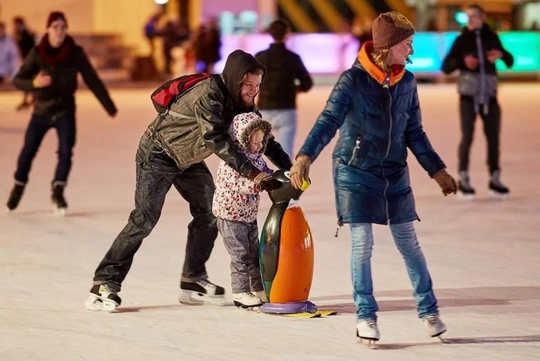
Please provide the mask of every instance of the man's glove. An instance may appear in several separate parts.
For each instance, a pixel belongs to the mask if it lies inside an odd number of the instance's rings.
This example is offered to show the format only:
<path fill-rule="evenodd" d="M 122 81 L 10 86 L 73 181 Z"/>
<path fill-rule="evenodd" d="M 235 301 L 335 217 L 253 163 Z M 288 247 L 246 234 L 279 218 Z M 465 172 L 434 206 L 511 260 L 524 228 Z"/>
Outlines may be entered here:
<path fill-rule="evenodd" d="M 298 155 L 293 166 L 291 168 L 289 172 L 290 177 L 292 185 L 297 189 L 301 189 L 304 180 L 309 180 L 309 172 L 311 161 L 309 157 L 305 155 Z"/>
<path fill-rule="evenodd" d="M 441 188 L 443 193 L 445 196 L 452 193 L 456 194 L 457 190 L 457 184 L 454 178 L 450 175 L 447 173 L 446 169 L 442 169 L 433 176 L 433 179 L 438 183 Z"/>
<path fill-rule="evenodd" d="M 263 181 L 260 183 L 260 187 L 262 187 L 265 191 L 269 192 L 279 188 L 282 184 L 281 182 L 275 179 L 271 179 L 267 181 Z"/>

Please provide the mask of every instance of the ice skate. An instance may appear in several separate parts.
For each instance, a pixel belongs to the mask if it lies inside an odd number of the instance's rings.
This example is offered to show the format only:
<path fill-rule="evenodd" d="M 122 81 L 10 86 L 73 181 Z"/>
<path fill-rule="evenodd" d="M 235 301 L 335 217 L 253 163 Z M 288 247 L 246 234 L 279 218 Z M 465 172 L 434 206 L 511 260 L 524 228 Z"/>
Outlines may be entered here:
<path fill-rule="evenodd" d="M 266 292 L 263 290 L 259 290 L 261 291 L 252 291 L 253 294 L 260 299 L 263 303 L 267 303 L 268 301 L 268 297 L 267 299 Z"/>
<path fill-rule="evenodd" d="M 445 332 L 446 332 L 446 327 L 438 315 L 432 314 L 433 315 L 428 315 L 424 317 L 423 318 L 423 322 L 428 331 L 430 337 L 436 337 L 440 339 L 442 341 L 441 335 Z"/>
<path fill-rule="evenodd" d="M 491 178 L 489 184 L 489 192 L 491 197 L 497 199 L 507 199 L 509 195 L 509 189 L 500 182 L 500 171 L 496 171 L 492 173 Z"/>
<path fill-rule="evenodd" d="M 91 288 L 89 297 L 85 302 L 85 306 L 87 310 L 94 311 L 114 312 L 121 303 L 121 299 L 118 295 L 116 291 L 112 289 L 105 284 L 100 285 L 95 285 Z"/>
<path fill-rule="evenodd" d="M 236 307 L 244 309 L 249 309 L 258 310 L 264 302 L 257 296 L 250 292 L 244 292 L 240 293 L 233 293 L 233 302 Z"/>
<path fill-rule="evenodd" d="M 24 192 L 25 184 L 21 182 L 17 181 L 16 180 L 13 189 L 11 190 L 7 205 L 8 212 L 10 212 L 16 209 L 21 199 Z"/>
<path fill-rule="evenodd" d="M 475 197 L 475 190 L 471 185 L 469 181 L 469 176 L 467 171 L 460 171 L 460 178 L 458 184 L 458 198 L 466 200 L 473 200 Z"/>
<path fill-rule="evenodd" d="M 54 182 L 53 184 L 51 200 L 52 200 L 54 214 L 61 217 L 65 215 L 65 212 L 68 206 L 63 194 L 65 186 L 65 183 L 61 182 Z"/>
<path fill-rule="evenodd" d="M 356 334 L 360 339 L 362 343 L 366 342 L 367 346 L 372 349 L 376 348 L 376 343 L 380 338 L 380 334 L 377 325 L 376 320 L 370 319 L 361 319 L 357 321 L 356 327 L 357 331 Z"/>
<path fill-rule="evenodd" d="M 207 279 L 203 279 L 195 282 L 189 282 L 181 281 L 180 286 L 181 289 L 179 298 L 179 302 L 183 304 L 194 305 L 200 305 L 209 304 L 221 306 L 226 303 L 225 296 L 225 289 L 222 287 L 214 284 Z"/>

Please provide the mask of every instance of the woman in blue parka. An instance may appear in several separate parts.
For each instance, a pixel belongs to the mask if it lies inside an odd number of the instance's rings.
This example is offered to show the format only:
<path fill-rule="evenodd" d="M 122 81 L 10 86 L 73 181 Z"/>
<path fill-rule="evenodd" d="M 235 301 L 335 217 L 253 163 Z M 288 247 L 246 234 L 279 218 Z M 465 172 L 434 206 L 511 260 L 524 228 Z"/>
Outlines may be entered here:
<path fill-rule="evenodd" d="M 446 172 L 444 163 L 432 147 L 422 127 L 416 81 L 412 73 L 404 69 L 412 51 L 412 39 L 415 31 L 411 22 L 398 12 L 388 12 L 380 15 L 373 23 L 373 41 L 363 45 L 353 66 L 341 75 L 332 92 L 324 109 L 297 155 L 295 164 L 291 169 L 291 181 L 295 187 L 300 187 L 302 180 L 308 178 L 310 165 L 339 130 L 339 137 L 332 156 L 335 192 L 339 225 L 350 223 L 352 237 L 352 274 L 354 302 L 357 308 L 357 331 L 360 338 L 377 341 L 380 337 L 376 322 L 378 306 L 374 298 L 370 262 L 373 244 L 372 224 L 388 224 L 396 244 L 404 259 L 412 283 L 419 316 L 427 326 L 429 334 L 435 338 L 447 330 L 438 315 L 437 301 L 432 288 L 432 284 L 423 254 L 418 243 L 413 223 L 417 219 L 407 163 L 407 147 L 411 151 L 428 174 L 437 181 L 445 195 L 456 192 L 456 181 Z"/>

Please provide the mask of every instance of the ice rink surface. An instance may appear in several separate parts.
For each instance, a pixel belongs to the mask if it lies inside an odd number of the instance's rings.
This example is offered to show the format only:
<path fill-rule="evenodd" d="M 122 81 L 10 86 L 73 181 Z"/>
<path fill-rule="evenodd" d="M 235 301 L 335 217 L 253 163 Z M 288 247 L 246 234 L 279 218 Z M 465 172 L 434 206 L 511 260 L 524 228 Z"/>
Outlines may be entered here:
<path fill-rule="evenodd" d="M 312 166 L 311 177 L 313 184 L 300 199 L 315 241 L 315 269 L 310 299 L 322 309 L 338 309 L 339 315 L 318 319 L 296 319 L 245 312 L 231 306 L 187 306 L 177 303 L 179 277 L 183 261 L 187 225 L 190 220 L 187 204 L 174 190 L 169 193 L 160 222 L 141 247 L 120 294 L 124 302 L 115 314 L 89 312 L 84 307 L 95 268 L 126 221 L 133 204 L 135 151 L 140 137 L 155 113 L 149 99 L 152 89 L 111 89 L 120 112 L 111 120 L 88 90 L 79 90 L 77 118 L 78 134 L 71 177 L 65 194 L 70 207 L 64 219 L 53 216 L 50 200 L 50 186 L 56 162 L 56 133 L 50 131 L 36 157 L 24 197 L 15 213 L 0 212 L 0 360 L 35 361 L 122 360 L 258 360 L 336 360 L 430 360 L 539 360 L 540 352 L 540 87 L 538 83 L 503 83 L 499 95 L 503 116 L 501 155 L 502 180 L 512 191 L 506 202 L 489 199 L 485 139 L 478 119 L 471 161 L 471 180 L 478 193 L 476 201 L 463 201 L 454 196 L 445 197 L 410 154 L 411 179 L 421 222 L 415 223 L 440 304 L 441 316 L 448 328 L 443 345 L 430 339 L 416 313 L 406 269 L 386 226 L 376 226 L 373 265 L 375 292 L 379 305 L 379 325 L 381 336 L 377 350 L 369 350 L 355 338 L 355 309 L 351 298 L 349 229 L 343 226 L 337 238 L 329 145 Z M 419 85 L 425 131 L 455 177 L 459 134 L 457 95 L 453 84 Z M 0 199 L 3 209 L 13 182 L 12 177 L 30 113 L 14 111 L 22 95 L 18 92 L 1 92 L 0 97 Z M 298 147 L 326 102 L 331 86 L 318 86 L 300 97 Z M 230 289 L 229 258 L 219 237 L 207 266 L 211 280 Z M 271 201 L 263 194 L 259 222 L 262 226 Z M 213 172 L 217 167 L 217 157 L 207 161 Z"/>

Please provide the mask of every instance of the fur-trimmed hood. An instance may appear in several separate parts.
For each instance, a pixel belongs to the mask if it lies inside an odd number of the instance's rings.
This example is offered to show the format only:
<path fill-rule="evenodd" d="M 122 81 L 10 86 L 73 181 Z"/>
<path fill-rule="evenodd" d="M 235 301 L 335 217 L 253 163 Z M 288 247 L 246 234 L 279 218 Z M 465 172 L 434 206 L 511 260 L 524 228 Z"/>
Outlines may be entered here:
<path fill-rule="evenodd" d="M 248 157 L 253 154 L 249 152 L 249 136 L 257 129 L 262 129 L 264 133 L 263 146 L 259 153 L 263 154 L 267 146 L 269 138 L 271 137 L 271 124 L 268 122 L 262 119 L 254 112 L 247 113 L 243 113 L 236 115 L 229 129 L 229 132 L 231 137 L 235 143 Z M 259 155 L 255 155 L 256 158 Z"/>

